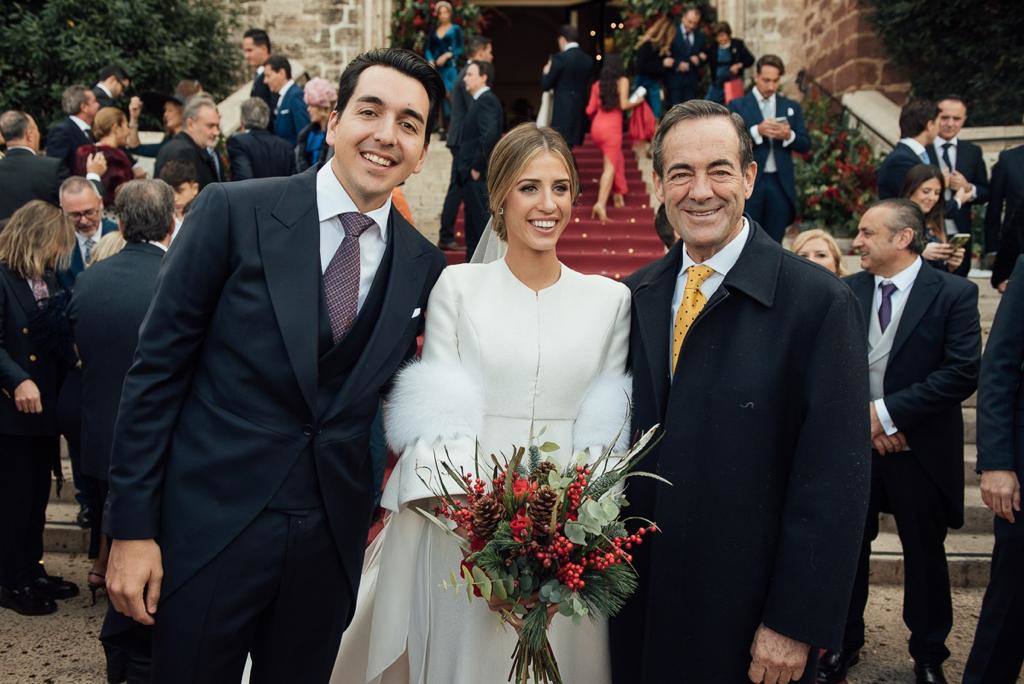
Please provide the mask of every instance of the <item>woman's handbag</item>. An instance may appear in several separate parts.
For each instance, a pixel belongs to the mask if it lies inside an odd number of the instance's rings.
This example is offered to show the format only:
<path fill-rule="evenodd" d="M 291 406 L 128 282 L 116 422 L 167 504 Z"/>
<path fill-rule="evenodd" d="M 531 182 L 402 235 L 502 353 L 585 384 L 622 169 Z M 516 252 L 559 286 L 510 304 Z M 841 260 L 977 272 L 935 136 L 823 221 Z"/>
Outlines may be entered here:
<path fill-rule="evenodd" d="M 651 107 L 646 100 L 631 111 L 629 123 L 629 134 L 634 140 L 643 141 L 650 141 L 655 133 L 656 123 Z"/>
<path fill-rule="evenodd" d="M 733 100 L 738 99 L 744 96 L 744 85 L 741 78 L 736 78 L 725 82 L 723 87 L 724 91 L 724 101 L 727 104 Z"/>

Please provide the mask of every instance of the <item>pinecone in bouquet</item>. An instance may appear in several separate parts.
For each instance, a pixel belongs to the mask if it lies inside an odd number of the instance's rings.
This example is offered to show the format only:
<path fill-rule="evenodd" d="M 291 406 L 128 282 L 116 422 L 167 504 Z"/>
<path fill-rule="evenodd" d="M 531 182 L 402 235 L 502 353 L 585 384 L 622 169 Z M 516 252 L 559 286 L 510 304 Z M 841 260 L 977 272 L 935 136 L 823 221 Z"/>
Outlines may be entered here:
<path fill-rule="evenodd" d="M 488 495 L 479 498 L 473 507 L 472 530 L 473 535 L 480 539 L 487 539 L 491 538 L 503 518 L 505 511 L 503 504 L 492 496 Z"/>
<path fill-rule="evenodd" d="M 537 490 L 532 501 L 530 502 L 528 511 L 529 517 L 533 520 L 535 536 L 542 537 L 548 536 L 553 528 L 557 526 L 557 521 L 551 520 L 559 499 L 559 493 L 546 484 L 542 484 Z M 551 468 L 548 472 L 554 470 L 553 463 Z M 543 462 L 550 464 L 550 460 Z M 548 480 L 546 476 L 542 481 Z"/>

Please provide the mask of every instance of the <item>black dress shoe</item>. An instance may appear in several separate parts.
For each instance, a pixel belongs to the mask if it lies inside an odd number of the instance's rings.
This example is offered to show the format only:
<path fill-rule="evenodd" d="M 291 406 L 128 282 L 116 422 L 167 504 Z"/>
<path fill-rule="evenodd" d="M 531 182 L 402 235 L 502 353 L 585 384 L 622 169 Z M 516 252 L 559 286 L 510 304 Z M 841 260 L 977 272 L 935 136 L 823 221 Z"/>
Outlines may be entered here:
<path fill-rule="evenodd" d="M 77 585 L 58 576 L 44 575 L 35 579 L 32 584 L 33 590 L 41 595 L 46 596 L 52 599 L 67 599 L 75 597 L 79 594 L 79 589 Z"/>
<path fill-rule="evenodd" d="M 11 590 L 4 588 L 0 588 L 0 607 L 8 608 L 23 615 L 44 615 L 51 614 L 57 611 L 57 605 L 53 599 L 36 591 L 31 587 L 25 587 L 20 590 Z"/>
<path fill-rule="evenodd" d="M 90 507 L 86 505 L 80 505 L 76 518 L 77 525 L 83 529 L 88 529 L 92 527 L 92 511 Z"/>
<path fill-rule="evenodd" d="M 916 684 L 948 684 L 944 675 L 941 664 L 915 663 L 915 680 Z"/>
<path fill-rule="evenodd" d="M 439 241 L 437 246 L 444 251 L 459 251 L 461 248 L 459 244 L 453 240 L 446 242 L 441 242 Z"/>
<path fill-rule="evenodd" d="M 819 659 L 816 677 L 816 684 L 838 684 L 846 679 L 849 668 L 859 662 L 859 650 L 849 651 L 839 650 L 841 651 L 826 650 Z"/>

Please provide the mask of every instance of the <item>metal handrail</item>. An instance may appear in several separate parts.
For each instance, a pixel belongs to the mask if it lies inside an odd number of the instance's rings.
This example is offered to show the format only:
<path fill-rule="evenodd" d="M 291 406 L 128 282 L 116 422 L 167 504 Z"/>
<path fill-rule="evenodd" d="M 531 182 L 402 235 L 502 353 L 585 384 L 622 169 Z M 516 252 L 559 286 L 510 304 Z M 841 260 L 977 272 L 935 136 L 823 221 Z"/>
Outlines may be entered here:
<path fill-rule="evenodd" d="M 896 144 L 875 128 L 858 116 L 837 97 L 809 74 L 805 69 L 801 69 L 797 75 L 796 84 L 801 93 L 807 94 L 812 84 L 828 99 L 839 106 L 843 111 L 846 114 L 856 121 L 858 125 L 866 128 L 891 149 L 895 147 Z"/>

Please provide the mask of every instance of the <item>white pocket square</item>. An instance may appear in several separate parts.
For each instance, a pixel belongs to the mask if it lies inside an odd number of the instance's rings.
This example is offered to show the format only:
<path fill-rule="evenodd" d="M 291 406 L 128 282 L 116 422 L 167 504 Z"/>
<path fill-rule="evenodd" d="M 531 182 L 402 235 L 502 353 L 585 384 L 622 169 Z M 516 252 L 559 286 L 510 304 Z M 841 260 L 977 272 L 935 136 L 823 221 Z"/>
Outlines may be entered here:
<path fill-rule="evenodd" d="M 788 108 L 788 116 L 792 116 L 794 115 L 794 111 L 793 108 Z"/>
<path fill-rule="evenodd" d="M 419 316 L 421 313 L 421 308 L 417 306 L 412 313 L 412 314 L 411 318 L 415 318 Z"/>

